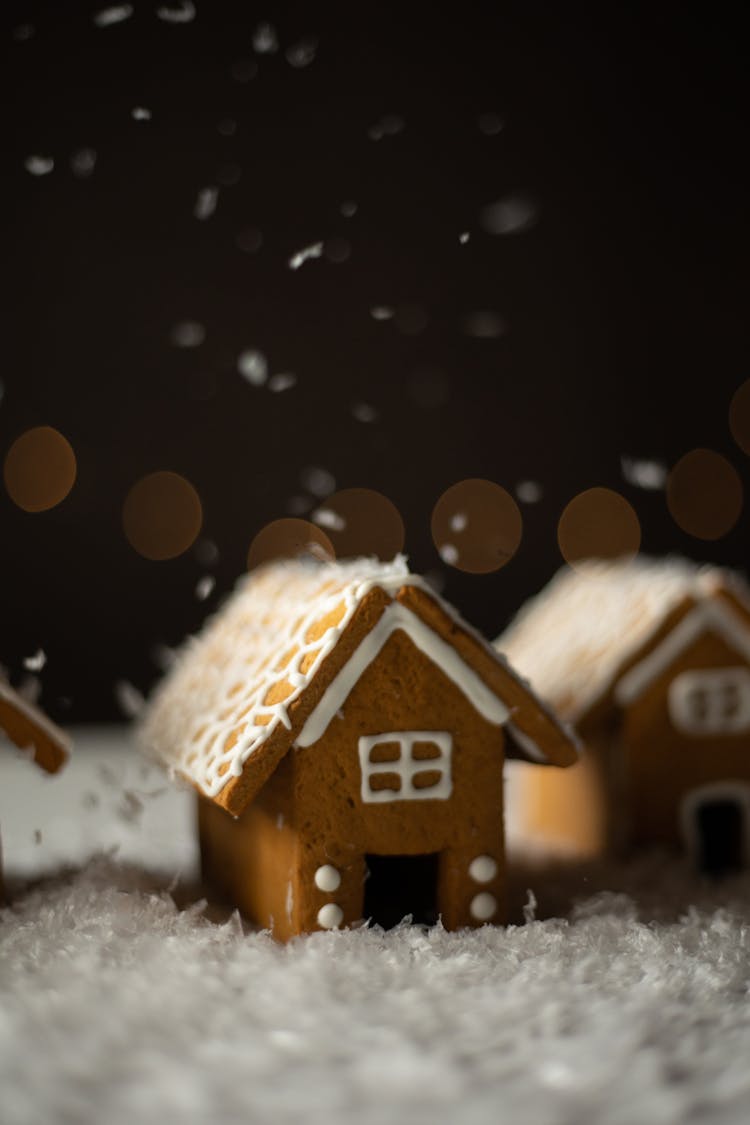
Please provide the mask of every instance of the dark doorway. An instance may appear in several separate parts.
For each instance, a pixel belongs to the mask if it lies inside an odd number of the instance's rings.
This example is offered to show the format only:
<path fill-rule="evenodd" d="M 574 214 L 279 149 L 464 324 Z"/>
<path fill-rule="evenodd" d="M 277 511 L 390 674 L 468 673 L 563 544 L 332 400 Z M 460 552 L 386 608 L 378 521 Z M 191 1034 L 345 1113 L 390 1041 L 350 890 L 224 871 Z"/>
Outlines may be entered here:
<path fill-rule="evenodd" d="M 363 914 L 364 918 L 387 929 L 397 925 L 407 915 L 411 915 L 413 923 L 431 925 L 438 921 L 437 895 L 438 853 L 414 856 L 396 856 L 366 855 L 365 860 L 368 873 L 366 877 Z"/>
<path fill-rule="evenodd" d="M 730 797 L 703 802 L 698 806 L 695 813 L 699 850 L 699 861 L 701 869 L 708 874 L 717 876 L 739 870 L 744 866 L 744 813 L 740 802 Z"/>

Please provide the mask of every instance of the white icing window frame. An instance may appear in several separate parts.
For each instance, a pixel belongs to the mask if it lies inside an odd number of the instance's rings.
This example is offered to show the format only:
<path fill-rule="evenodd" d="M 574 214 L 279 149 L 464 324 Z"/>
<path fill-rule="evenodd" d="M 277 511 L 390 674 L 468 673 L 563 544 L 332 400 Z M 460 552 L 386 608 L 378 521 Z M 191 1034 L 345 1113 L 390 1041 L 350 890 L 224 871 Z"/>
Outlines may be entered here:
<path fill-rule="evenodd" d="M 669 684 L 668 703 L 670 718 L 676 730 L 693 737 L 736 734 L 750 730 L 750 669 L 743 666 L 708 669 L 684 671 Z"/>
<path fill-rule="evenodd" d="M 444 731 L 397 731 L 359 737 L 358 748 L 361 772 L 361 798 L 364 804 L 390 803 L 397 801 L 432 800 L 446 800 L 452 795 L 452 735 Z M 397 743 L 399 747 L 398 759 L 373 763 L 369 758 L 373 748 L 386 743 Z M 372 777 L 382 774 L 396 774 L 400 780 L 400 789 L 372 789 L 370 784 Z M 436 746 L 440 752 L 435 758 L 413 759 L 413 746 L 421 742 L 427 742 Z M 413 784 L 417 774 L 438 771 L 441 775 L 440 780 L 435 784 L 426 788 L 418 788 Z"/>

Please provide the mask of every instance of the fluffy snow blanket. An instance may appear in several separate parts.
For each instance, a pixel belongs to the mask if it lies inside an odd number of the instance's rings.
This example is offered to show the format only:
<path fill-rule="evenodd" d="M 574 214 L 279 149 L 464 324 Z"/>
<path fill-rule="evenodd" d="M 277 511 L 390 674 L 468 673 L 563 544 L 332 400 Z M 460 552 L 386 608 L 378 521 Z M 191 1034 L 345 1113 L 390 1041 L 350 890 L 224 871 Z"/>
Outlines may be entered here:
<path fill-rule="evenodd" d="M 81 752 L 60 780 L 45 782 L 25 761 L 0 771 L 1 813 L 10 823 L 6 864 L 17 873 L 14 902 L 0 912 L 0 1121 L 5 1125 L 36 1123 L 202 1125 L 212 1122 L 401 1123 L 645 1123 L 743 1123 L 750 1121 L 750 880 L 704 885 L 671 861 L 652 857 L 628 869 L 554 872 L 516 868 L 518 925 L 458 933 L 403 925 L 386 933 L 377 928 L 311 935 L 283 947 L 196 899 L 190 804 L 185 794 L 156 789 L 130 755 L 108 756 L 104 744 L 101 753 Z"/>

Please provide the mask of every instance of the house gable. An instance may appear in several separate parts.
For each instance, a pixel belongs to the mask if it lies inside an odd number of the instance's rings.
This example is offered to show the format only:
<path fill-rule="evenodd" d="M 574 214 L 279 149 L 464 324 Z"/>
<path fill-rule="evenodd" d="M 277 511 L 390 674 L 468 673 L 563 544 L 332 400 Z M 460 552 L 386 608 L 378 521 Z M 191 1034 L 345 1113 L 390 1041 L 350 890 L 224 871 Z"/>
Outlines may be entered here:
<path fill-rule="evenodd" d="M 0 727 L 15 745 L 32 753 L 33 759 L 41 768 L 50 773 L 57 772 L 70 755 L 70 739 L 36 707 L 25 700 L 4 681 L 0 680 Z"/>

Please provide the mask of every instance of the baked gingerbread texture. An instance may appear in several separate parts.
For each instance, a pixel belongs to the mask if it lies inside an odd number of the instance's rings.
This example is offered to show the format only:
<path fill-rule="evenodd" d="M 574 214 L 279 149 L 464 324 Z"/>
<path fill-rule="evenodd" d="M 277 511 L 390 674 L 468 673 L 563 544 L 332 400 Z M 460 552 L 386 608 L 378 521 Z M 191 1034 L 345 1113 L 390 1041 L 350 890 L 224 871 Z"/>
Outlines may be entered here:
<path fill-rule="evenodd" d="M 68 737 L 35 706 L 23 698 L 4 680 L 0 677 L 0 729 L 16 746 L 25 751 L 40 768 L 51 774 L 56 773 L 63 765 L 69 756 L 70 744 Z M 4 899 L 2 873 L 0 869 L 0 902 Z"/>
<path fill-rule="evenodd" d="M 622 854 L 643 845 L 683 850 L 700 869 L 717 872 L 747 865 L 750 851 L 750 589 L 738 573 L 673 558 L 658 560 L 641 557 L 633 561 L 592 561 L 559 571 L 546 589 L 524 606 L 496 645 L 530 681 L 544 699 L 577 728 L 585 746 L 580 762 L 564 776 L 552 777 L 532 768 L 519 779 L 515 794 L 523 835 L 536 842 L 543 837 L 577 855 Z"/>
<path fill-rule="evenodd" d="M 505 873 L 503 825 L 503 767 L 505 756 L 518 756 L 564 767 L 577 759 L 576 739 L 492 648 L 398 558 L 387 565 L 367 558 L 331 564 L 304 560 L 271 563 L 245 577 L 222 609 L 185 648 L 148 706 L 141 729 L 143 746 L 198 791 L 198 818 L 204 876 L 248 917 L 283 941 L 304 932 L 353 925 L 365 917 L 368 871 L 379 869 L 379 890 L 399 904 L 406 885 L 422 898 L 427 889 L 445 926 L 451 929 L 502 920 Z"/>

